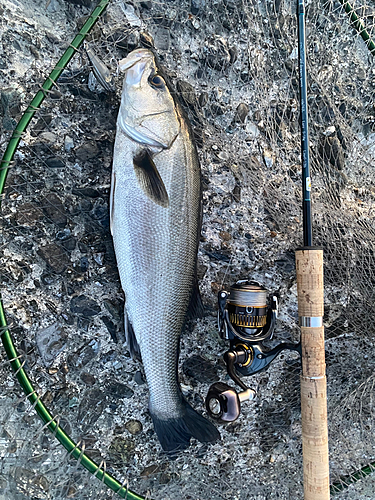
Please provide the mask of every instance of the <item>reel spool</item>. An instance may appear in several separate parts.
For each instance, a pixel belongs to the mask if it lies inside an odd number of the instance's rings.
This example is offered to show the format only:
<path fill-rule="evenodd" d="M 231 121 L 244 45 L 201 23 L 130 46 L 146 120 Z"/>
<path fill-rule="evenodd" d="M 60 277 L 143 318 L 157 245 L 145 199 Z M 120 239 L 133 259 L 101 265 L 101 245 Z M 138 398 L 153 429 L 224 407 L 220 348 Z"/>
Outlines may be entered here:
<path fill-rule="evenodd" d="M 288 349 L 301 353 L 300 344 L 281 343 L 272 349 L 269 349 L 263 345 L 263 340 L 272 340 L 278 312 L 278 301 L 276 295 L 268 295 L 268 291 L 256 281 L 240 280 L 230 287 L 229 292 L 223 290 L 218 293 L 218 327 L 222 338 L 230 341 L 230 349 L 223 355 L 228 374 L 236 384 L 240 386 L 243 391 L 238 393 L 230 386 L 221 382 L 215 383 L 210 388 L 206 400 L 206 408 L 211 417 L 217 421 L 223 423 L 236 420 L 240 414 L 241 402 L 254 399 L 256 394 L 255 390 L 250 388 L 242 381 L 237 372 L 245 376 L 252 375 L 266 369 L 281 351 Z"/>
<path fill-rule="evenodd" d="M 267 295 L 267 290 L 257 282 L 245 280 L 239 280 L 231 287 L 229 292 L 223 291 L 219 292 L 218 301 L 219 305 L 218 318 L 218 325 L 220 333 L 222 337 L 229 340 L 238 339 L 247 342 L 264 340 L 272 337 L 277 316 L 278 306 L 277 298 L 274 294 L 269 302 Z"/>

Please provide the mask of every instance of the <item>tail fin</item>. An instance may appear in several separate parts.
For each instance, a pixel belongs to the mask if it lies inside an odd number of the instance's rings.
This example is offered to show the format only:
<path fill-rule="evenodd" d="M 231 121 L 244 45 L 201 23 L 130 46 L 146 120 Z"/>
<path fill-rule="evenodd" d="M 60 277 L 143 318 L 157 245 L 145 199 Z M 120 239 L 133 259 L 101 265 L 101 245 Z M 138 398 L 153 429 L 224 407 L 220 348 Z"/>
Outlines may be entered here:
<path fill-rule="evenodd" d="M 186 449 L 190 444 L 190 438 L 193 437 L 202 442 L 213 442 L 220 439 L 220 434 L 214 425 L 198 413 L 185 401 L 185 411 L 184 415 L 178 418 L 161 419 L 151 412 L 154 428 L 163 449 L 172 456 L 177 452 Z"/>

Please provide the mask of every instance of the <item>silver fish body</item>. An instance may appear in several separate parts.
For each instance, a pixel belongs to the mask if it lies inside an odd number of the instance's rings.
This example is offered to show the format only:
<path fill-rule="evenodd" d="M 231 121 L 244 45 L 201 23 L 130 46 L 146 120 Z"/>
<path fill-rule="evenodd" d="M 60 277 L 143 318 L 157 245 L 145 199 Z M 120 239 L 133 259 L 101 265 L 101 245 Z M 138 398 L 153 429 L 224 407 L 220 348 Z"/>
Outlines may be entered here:
<path fill-rule="evenodd" d="M 178 350 L 179 339 L 196 284 L 196 262 L 201 220 L 201 181 L 200 168 L 191 130 L 178 103 L 173 98 L 163 77 L 159 74 L 152 51 L 138 48 L 119 64 L 126 71 L 118 119 L 114 153 L 111 192 L 111 228 L 121 282 L 125 295 L 125 326 L 128 345 L 132 353 L 141 353 L 150 394 L 149 408 L 157 435 L 165 451 L 187 448 L 191 435 L 202 441 L 213 441 L 220 437 L 215 427 L 191 408 L 182 397 L 177 378 Z"/>

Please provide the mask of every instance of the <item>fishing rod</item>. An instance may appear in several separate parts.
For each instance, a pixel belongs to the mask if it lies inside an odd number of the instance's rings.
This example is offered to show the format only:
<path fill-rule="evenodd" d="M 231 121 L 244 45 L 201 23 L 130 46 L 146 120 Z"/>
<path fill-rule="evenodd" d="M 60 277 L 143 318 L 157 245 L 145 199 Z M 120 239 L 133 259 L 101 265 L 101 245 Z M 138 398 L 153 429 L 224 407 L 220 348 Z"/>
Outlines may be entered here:
<path fill-rule="evenodd" d="M 301 385 L 301 407 L 304 489 L 304 500 L 326 500 L 330 498 L 329 477 L 327 407 L 324 332 L 323 322 L 324 306 L 323 267 L 323 249 L 313 246 L 311 212 L 311 181 L 310 177 L 307 87 L 305 19 L 305 7 L 304 0 L 298 0 L 297 9 L 298 29 L 299 76 L 301 127 L 301 146 L 303 197 L 303 238 L 304 246 L 295 251 L 299 323 L 301 330 L 301 347 L 302 371 L 300 379 Z"/>
<path fill-rule="evenodd" d="M 303 247 L 297 249 L 295 253 L 296 265 L 299 321 L 301 329 L 301 340 L 299 344 L 281 343 L 269 350 L 262 342 L 272 339 L 278 310 L 277 294 L 271 294 L 267 299 L 267 290 L 257 282 L 246 280 L 240 280 L 227 291 L 221 290 L 218 297 L 218 326 L 222 337 L 230 341 L 230 349 L 223 355 L 228 374 L 242 390 L 239 394 L 233 387 L 221 382 L 215 383 L 210 387 L 206 400 L 206 408 L 211 417 L 222 423 L 231 422 L 237 419 L 241 410 L 241 402 L 254 399 L 256 393 L 238 375 L 252 375 L 266 369 L 282 350 L 298 351 L 302 359 L 301 390 L 301 411 L 304 473 L 304 500 L 328 500 L 330 495 L 329 484 L 328 439 L 323 315 L 323 252 L 321 248 L 313 246 L 311 204 L 311 190 L 307 90 L 305 10 L 304 0 L 299 0 L 297 5 L 301 132 L 303 238 Z"/>

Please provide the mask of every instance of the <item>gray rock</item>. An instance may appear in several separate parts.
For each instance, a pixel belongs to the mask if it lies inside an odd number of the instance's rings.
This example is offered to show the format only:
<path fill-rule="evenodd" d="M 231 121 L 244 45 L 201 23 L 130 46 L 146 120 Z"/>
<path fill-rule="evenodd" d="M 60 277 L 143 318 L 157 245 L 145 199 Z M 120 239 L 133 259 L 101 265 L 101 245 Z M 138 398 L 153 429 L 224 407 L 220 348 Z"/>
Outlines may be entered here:
<path fill-rule="evenodd" d="M 10 131 L 16 128 L 17 123 L 14 119 L 7 116 L 5 116 L 2 121 L 2 125 L 5 131 Z"/>
<path fill-rule="evenodd" d="M 132 439 L 120 437 L 116 437 L 111 443 L 108 450 L 108 454 L 109 458 L 113 464 L 121 467 L 125 464 L 127 464 L 133 459 L 134 455 L 135 444 Z"/>
<path fill-rule="evenodd" d="M 79 240 L 78 245 L 79 249 L 82 254 L 84 254 L 88 253 L 89 249 L 87 245 L 84 243 L 80 241 Z"/>
<path fill-rule="evenodd" d="M 329 162 L 333 166 L 339 170 L 343 170 L 345 165 L 345 159 L 343 149 L 339 140 L 336 134 L 328 136 L 324 135 L 320 138 L 319 148 L 319 152 L 324 162 Z"/>
<path fill-rule="evenodd" d="M 11 87 L 1 91 L 0 96 L 0 115 L 5 116 L 13 117 L 13 118 L 19 114 L 21 110 L 21 106 L 22 96 L 21 89 Z"/>
<path fill-rule="evenodd" d="M 50 114 L 43 114 L 37 121 L 35 125 L 32 128 L 30 134 L 35 137 L 36 136 L 46 128 L 51 123 L 52 119 L 52 115 Z"/>
<path fill-rule="evenodd" d="M 56 322 L 48 327 L 37 331 L 35 339 L 38 350 L 45 366 L 50 367 L 53 363 L 56 358 L 66 347 L 66 342 L 65 344 L 66 336 L 64 330 L 60 324 Z"/>
<path fill-rule="evenodd" d="M 120 5 L 124 13 L 129 24 L 133 27 L 139 27 L 142 25 L 142 21 L 139 16 L 137 10 L 138 12 L 138 9 L 136 10 L 133 5 L 124 2 Z"/>
<path fill-rule="evenodd" d="M 140 472 L 140 476 L 144 478 L 145 478 L 156 475 L 157 474 L 161 472 L 162 468 L 160 464 L 153 464 L 146 467 Z"/>
<path fill-rule="evenodd" d="M 43 212 L 36 205 L 29 203 L 23 203 L 18 209 L 15 216 L 17 224 L 21 226 L 33 227 L 43 216 Z"/>
<path fill-rule="evenodd" d="M 138 370 L 136 372 L 134 376 L 134 381 L 139 385 L 144 385 L 145 383 L 145 381 L 143 377 L 141 372 Z"/>
<path fill-rule="evenodd" d="M 230 63 L 231 59 L 231 55 L 228 48 L 227 43 L 223 38 L 218 36 L 214 36 L 209 39 L 206 45 L 204 54 L 203 55 L 204 62 L 211 68 L 220 71 L 224 71 Z"/>
<path fill-rule="evenodd" d="M 69 136 L 67 134 L 64 139 L 64 148 L 66 152 L 70 152 L 74 147 L 74 143 L 73 139 Z"/>
<path fill-rule="evenodd" d="M 111 319 L 107 316 L 102 316 L 101 319 L 107 328 L 108 332 L 109 332 L 112 339 L 116 344 L 118 342 L 117 333 L 117 328 L 116 326 Z"/>
<path fill-rule="evenodd" d="M 132 397 L 134 393 L 134 391 L 124 384 L 123 384 L 119 382 L 112 382 L 107 389 L 107 393 L 111 396 L 116 399 L 122 399 L 126 398 L 127 399 Z"/>
<path fill-rule="evenodd" d="M 207 103 L 209 99 L 208 93 L 206 92 L 202 92 L 199 96 L 198 100 L 199 106 L 203 108 Z"/>
<path fill-rule="evenodd" d="M 366 80 L 367 76 L 366 71 L 365 72 L 364 68 L 360 67 L 358 69 L 357 75 L 359 80 L 362 81 Z"/>
<path fill-rule="evenodd" d="M 98 419 L 101 415 L 106 405 L 106 394 L 102 391 L 98 389 L 92 389 L 87 391 L 86 391 L 82 398 L 81 402 L 79 406 L 77 419 L 79 424 L 83 425 L 83 428 L 88 429 L 93 426 Z"/>
<path fill-rule="evenodd" d="M 100 195 L 99 191 L 93 188 L 89 187 L 83 187 L 81 188 L 73 188 L 72 191 L 73 194 L 79 196 L 94 198 L 98 198 Z"/>
<path fill-rule="evenodd" d="M 71 231 L 68 227 L 57 233 L 56 234 L 56 239 L 62 241 L 66 240 L 67 239 L 71 236 Z"/>
<path fill-rule="evenodd" d="M 89 266 L 89 262 L 87 256 L 82 256 L 79 262 L 79 271 L 83 273 L 88 271 Z"/>
<path fill-rule="evenodd" d="M 246 127 L 245 126 L 246 131 L 249 135 L 249 138 L 253 139 L 259 137 L 260 133 L 260 131 L 258 127 L 253 123 L 251 122 L 247 122 Z"/>
<path fill-rule="evenodd" d="M 226 110 L 225 106 L 217 103 L 213 103 L 210 109 L 212 116 L 220 116 L 224 114 L 225 114 Z"/>
<path fill-rule="evenodd" d="M 99 352 L 100 347 L 100 343 L 94 340 L 91 341 L 91 342 L 70 356 L 69 357 L 69 364 L 77 369 L 81 369 L 85 366 L 97 356 Z"/>
<path fill-rule="evenodd" d="M 47 273 L 43 273 L 41 277 L 41 281 L 43 284 L 48 286 L 53 284 L 55 280 L 54 276 L 51 276 L 51 275 Z"/>
<path fill-rule="evenodd" d="M 234 46 L 229 48 L 230 60 L 230 64 L 232 64 L 237 61 L 238 55 L 238 50 L 236 46 Z"/>
<path fill-rule="evenodd" d="M 236 122 L 240 122 L 244 123 L 247 116 L 249 112 L 249 108 L 247 104 L 245 103 L 240 103 L 237 108 L 236 111 L 234 118 L 235 123 Z"/>
<path fill-rule="evenodd" d="M 106 298 L 103 302 L 104 305 L 107 310 L 111 315 L 116 322 L 118 322 L 121 320 L 123 307 L 124 307 L 122 301 L 121 304 L 116 302 L 116 303 L 107 299 Z"/>
<path fill-rule="evenodd" d="M 278 258 L 280 259 L 275 260 L 275 263 L 279 269 L 289 274 L 295 270 L 295 263 L 292 255 L 288 255 L 283 258 Z"/>
<path fill-rule="evenodd" d="M 68 251 L 72 251 L 75 249 L 76 245 L 76 239 L 72 237 L 70 238 L 68 238 L 62 241 L 62 246 Z"/>
<path fill-rule="evenodd" d="M 26 499 L 23 493 L 25 492 L 25 485 L 27 485 L 27 498 L 34 498 L 40 500 L 46 500 L 51 497 L 48 492 L 49 488 L 49 483 L 46 477 L 38 472 L 23 467 L 13 467 L 12 482 L 10 488 L 10 498 L 19 499 Z M 41 457 L 45 458 L 46 454 L 40 454 Z"/>
<path fill-rule="evenodd" d="M 218 380 L 217 369 L 215 365 L 202 357 L 198 355 L 194 355 L 187 359 L 183 364 L 182 368 L 184 373 L 189 377 L 198 382 L 205 383 L 212 383 Z"/>
<path fill-rule="evenodd" d="M 104 262 L 105 252 L 98 252 L 98 253 L 93 254 L 94 260 L 98 265 L 102 266 Z"/>
<path fill-rule="evenodd" d="M 101 309 L 99 305 L 92 299 L 89 298 L 84 295 L 79 295 L 81 296 L 76 296 L 71 299 L 70 305 L 70 309 L 72 313 L 81 315 L 87 318 L 95 316 L 100 313 Z"/>
<path fill-rule="evenodd" d="M 51 132 L 47 131 L 46 132 L 42 132 L 39 136 L 40 141 L 46 144 L 51 145 L 56 143 L 58 138 L 57 139 L 57 135 Z"/>
<path fill-rule="evenodd" d="M 91 386 L 95 385 L 96 381 L 96 378 L 91 374 L 87 372 L 83 372 L 80 374 L 80 378 L 86 385 Z"/>
<path fill-rule="evenodd" d="M 241 186 L 238 184 L 237 183 L 232 192 L 233 198 L 234 196 L 235 201 L 240 202 L 241 200 Z"/>
<path fill-rule="evenodd" d="M 59 245 L 55 243 L 51 243 L 42 247 L 38 250 L 38 254 L 47 264 L 55 273 L 60 274 L 64 272 L 70 263 L 70 260 L 65 250 Z"/>
<path fill-rule="evenodd" d="M 138 32 L 131 32 L 131 33 L 127 35 L 126 42 L 126 49 L 130 51 L 131 51 L 137 48 L 139 44 L 139 41 L 140 37 Z"/>
<path fill-rule="evenodd" d="M 159 26 L 154 37 L 154 42 L 155 46 L 158 50 L 162 50 L 166 51 L 169 50 L 170 44 L 170 31 L 168 28 L 164 27 L 160 27 Z"/>
<path fill-rule="evenodd" d="M 94 158 L 98 155 L 99 151 L 98 144 L 94 141 L 89 141 L 75 149 L 75 153 L 78 159 L 82 161 L 86 161 Z"/>
<path fill-rule="evenodd" d="M 50 193 L 45 196 L 43 203 L 43 210 L 45 214 L 48 218 L 50 223 L 51 222 L 62 228 L 66 226 L 67 222 L 67 217 L 65 214 L 65 208 L 59 197 L 55 193 Z"/>
<path fill-rule="evenodd" d="M 77 326 L 78 330 L 82 330 L 84 332 L 89 332 L 90 322 L 89 318 L 85 318 L 82 316 L 78 316 L 77 322 Z"/>
<path fill-rule="evenodd" d="M 109 216 L 109 212 L 108 205 L 104 203 L 102 199 L 98 199 L 100 200 L 97 200 L 93 209 L 92 215 L 94 220 L 99 220 Z"/>
<path fill-rule="evenodd" d="M 198 263 L 197 268 L 197 276 L 198 280 L 202 280 L 204 277 L 208 269 L 208 266 L 201 264 Z"/>
<path fill-rule="evenodd" d="M 65 167 L 65 163 L 64 162 L 61 158 L 57 157 L 50 157 L 45 160 L 46 164 L 51 168 L 61 168 Z"/>
<path fill-rule="evenodd" d="M 191 12 L 193 15 L 197 15 L 198 13 L 203 12 L 206 8 L 206 0 L 191 0 Z"/>
<path fill-rule="evenodd" d="M 176 83 L 176 88 L 182 100 L 187 106 L 194 107 L 197 101 L 194 88 L 191 84 L 182 80 L 178 80 Z"/>
<path fill-rule="evenodd" d="M 131 433 L 129 434 L 135 435 L 139 433 L 143 430 L 143 427 L 141 422 L 137 420 L 131 420 L 127 422 L 126 421 L 125 428 Z"/>

